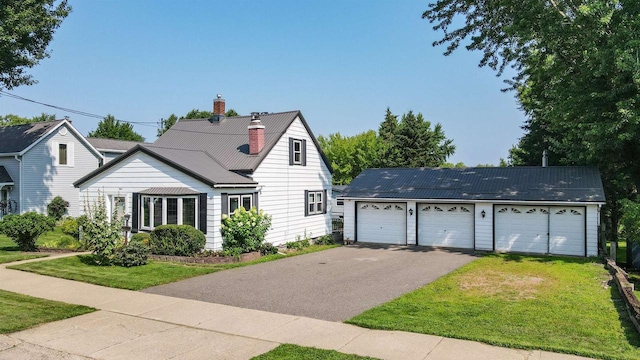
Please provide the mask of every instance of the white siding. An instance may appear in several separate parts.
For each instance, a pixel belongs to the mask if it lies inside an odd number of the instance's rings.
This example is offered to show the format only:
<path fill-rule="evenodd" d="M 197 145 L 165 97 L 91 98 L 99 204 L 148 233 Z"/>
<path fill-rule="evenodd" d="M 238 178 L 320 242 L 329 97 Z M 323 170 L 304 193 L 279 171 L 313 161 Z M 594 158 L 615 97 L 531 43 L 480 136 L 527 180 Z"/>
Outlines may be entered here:
<path fill-rule="evenodd" d="M 417 224 L 417 219 L 418 215 L 417 210 L 417 206 L 415 201 L 408 201 L 406 204 L 407 208 L 406 215 L 406 245 L 415 245 L 417 242 L 417 236 L 416 232 Z M 409 209 L 413 210 L 413 215 L 411 215 Z"/>
<path fill-rule="evenodd" d="M 587 213 L 586 218 L 587 256 L 598 256 L 598 234 L 599 216 L 599 212 L 598 205 L 588 205 L 586 208 Z"/>
<path fill-rule="evenodd" d="M 35 211 L 46 214 L 46 205 L 56 196 L 60 196 L 69 203 L 68 213 L 72 216 L 77 216 L 80 210 L 79 195 L 78 189 L 73 186 L 74 182 L 91 171 L 97 168 L 100 160 L 97 154 L 91 152 L 67 125 L 62 125 L 24 154 L 22 158 L 23 178 L 22 202 L 19 206 L 22 212 Z M 58 148 L 57 144 L 68 144 L 68 165 L 56 165 Z M 61 130 L 66 130 L 66 134 L 62 135 Z"/>
<path fill-rule="evenodd" d="M 294 121 L 253 174 L 252 178 L 260 184 L 259 207 L 272 216 L 272 227 L 266 237 L 266 241 L 276 244 L 280 244 L 290 241 L 295 241 L 297 236 L 304 237 L 305 233 L 309 236 L 316 237 L 331 233 L 331 215 L 330 210 L 325 214 L 305 216 L 305 190 L 313 191 L 327 190 L 327 199 L 325 199 L 325 206 L 329 205 L 331 200 L 332 178 L 329 170 L 317 150 L 311 137 L 299 118 Z M 289 165 L 289 137 L 306 140 L 306 166 L 294 165 Z"/>
<path fill-rule="evenodd" d="M 344 199 L 344 213 L 343 232 L 343 236 L 344 240 L 355 240 L 355 201 L 350 199 Z"/>
<path fill-rule="evenodd" d="M 123 153 L 101 151 L 102 156 L 103 155 L 105 164 L 123 154 Z"/>
<path fill-rule="evenodd" d="M 493 205 L 484 203 L 476 203 L 474 212 L 475 218 L 475 250 L 493 251 Z M 485 214 L 484 219 L 482 215 L 483 210 Z"/>
<path fill-rule="evenodd" d="M 83 205 L 87 203 L 92 204 L 96 199 L 99 191 L 106 196 L 113 195 L 126 197 L 126 213 L 131 214 L 132 194 L 151 187 L 186 187 L 208 195 L 207 208 L 207 232 L 206 237 L 207 241 L 206 249 L 221 249 L 221 236 L 219 232 L 220 218 L 220 191 L 214 190 L 209 186 L 158 160 L 143 153 L 138 152 L 80 186 L 80 200 Z"/>

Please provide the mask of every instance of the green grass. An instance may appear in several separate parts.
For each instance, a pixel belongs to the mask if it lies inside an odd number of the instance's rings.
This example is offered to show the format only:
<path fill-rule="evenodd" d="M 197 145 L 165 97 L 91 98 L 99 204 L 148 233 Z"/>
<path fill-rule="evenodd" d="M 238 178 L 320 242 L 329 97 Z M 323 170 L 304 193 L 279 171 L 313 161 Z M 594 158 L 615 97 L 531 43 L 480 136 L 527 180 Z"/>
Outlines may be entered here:
<path fill-rule="evenodd" d="M 285 255 L 280 254 L 265 256 L 251 262 L 226 264 L 187 264 L 157 261 L 150 261 L 147 265 L 128 268 L 116 266 L 97 266 L 93 264 L 91 255 L 82 255 L 10 266 L 7 268 L 22 270 L 40 274 L 85 282 L 105 286 L 133 290 L 139 290 L 150 287 L 223 270 L 250 265 L 323 250 L 335 247 L 338 245 L 313 245 L 298 252 Z"/>
<path fill-rule="evenodd" d="M 29 254 L 20 252 L 18 247 L 13 241 L 4 235 L 0 234 L 0 264 L 23 260 L 42 257 L 48 256 L 43 254 Z"/>
<path fill-rule="evenodd" d="M 289 344 L 283 344 L 264 354 L 257 356 L 251 359 L 258 360 L 284 360 L 288 359 L 295 360 L 314 360 L 318 359 L 329 360 L 348 360 L 371 359 L 375 359 L 370 357 L 362 357 L 357 355 L 341 353 L 333 350 L 326 350 Z"/>
<path fill-rule="evenodd" d="M 501 346 L 528 349 L 537 349 L 602 358 L 621 359 L 640 359 L 640 337 L 631 323 L 616 288 L 607 286 L 609 275 L 602 264 L 593 259 L 550 257 L 533 257 L 491 254 L 477 260 L 422 288 L 354 317 L 346 322 L 368 328 L 405 331 L 478 341 Z"/>
<path fill-rule="evenodd" d="M 0 290 L 0 334 L 8 333 L 23 330 L 44 323 L 68 318 L 96 311 L 92 308 L 78 305 L 74 305 L 53 301 L 41 299 Z"/>

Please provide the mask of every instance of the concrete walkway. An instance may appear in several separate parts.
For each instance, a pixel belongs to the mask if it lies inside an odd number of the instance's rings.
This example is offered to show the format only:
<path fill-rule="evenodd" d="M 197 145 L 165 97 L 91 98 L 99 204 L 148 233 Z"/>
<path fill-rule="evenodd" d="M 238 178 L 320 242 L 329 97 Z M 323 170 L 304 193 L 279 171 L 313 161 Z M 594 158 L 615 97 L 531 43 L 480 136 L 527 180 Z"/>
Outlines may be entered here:
<path fill-rule="evenodd" d="M 370 330 L 346 324 L 290 315 L 286 315 L 159 295 L 116 289 L 7 269 L 0 264 L 0 289 L 47 299 L 93 307 L 100 310 L 93 313 L 42 325 L 32 329 L 0 336 L 0 359 L 18 360 L 23 359 L 247 359 L 271 350 L 284 342 L 385 359 L 532 359 L 541 360 L 580 359 L 574 356 L 540 351 L 516 350 L 491 346 L 476 342 L 403 332 Z"/>

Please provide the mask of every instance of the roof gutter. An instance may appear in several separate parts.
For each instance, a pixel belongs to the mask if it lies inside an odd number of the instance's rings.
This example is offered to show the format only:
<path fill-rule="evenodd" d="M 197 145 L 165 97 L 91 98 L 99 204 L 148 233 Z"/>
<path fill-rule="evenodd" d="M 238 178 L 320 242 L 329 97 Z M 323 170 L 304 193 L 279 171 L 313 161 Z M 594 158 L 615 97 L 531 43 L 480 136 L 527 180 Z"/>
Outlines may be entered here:
<path fill-rule="evenodd" d="M 413 201 L 421 203 L 481 203 L 504 204 L 541 204 L 539 203 L 558 205 L 572 205 L 583 206 L 587 204 L 600 205 L 607 204 L 603 201 L 570 201 L 548 200 L 540 199 L 542 200 L 504 200 L 500 199 L 496 200 L 464 199 L 425 199 L 403 198 L 388 198 L 360 197 L 337 196 L 336 198 L 347 200 L 379 202 L 400 202 Z"/>
<path fill-rule="evenodd" d="M 213 188 L 260 188 L 263 186 L 259 186 L 256 182 L 256 184 L 215 184 L 214 183 Z"/>

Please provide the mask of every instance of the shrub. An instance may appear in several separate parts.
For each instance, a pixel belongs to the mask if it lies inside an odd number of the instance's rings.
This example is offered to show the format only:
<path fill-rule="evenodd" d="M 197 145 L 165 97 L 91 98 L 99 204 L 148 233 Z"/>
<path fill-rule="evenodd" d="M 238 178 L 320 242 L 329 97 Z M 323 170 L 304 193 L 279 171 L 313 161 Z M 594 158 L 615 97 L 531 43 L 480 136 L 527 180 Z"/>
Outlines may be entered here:
<path fill-rule="evenodd" d="M 115 250 L 114 254 L 113 263 L 120 266 L 127 267 L 139 266 L 147 264 L 150 250 L 148 246 L 139 241 L 132 241 L 125 245 L 120 247 Z"/>
<path fill-rule="evenodd" d="M 221 227 L 221 231 L 223 238 L 223 248 L 229 255 L 238 255 L 242 253 L 250 252 L 259 250 L 260 246 L 264 241 L 267 232 L 271 225 L 271 216 L 263 212 L 262 210 L 258 211 L 255 207 L 248 211 L 241 206 L 230 216 L 223 215 Z"/>
<path fill-rule="evenodd" d="M 76 239 L 70 236 L 59 236 L 59 237 L 47 241 L 42 243 L 40 247 L 48 248 L 65 249 L 76 250 L 82 247 L 82 244 Z"/>
<path fill-rule="evenodd" d="M 622 213 L 620 220 L 622 237 L 629 243 L 634 242 L 640 242 L 640 203 L 625 199 L 618 201 L 621 207 Z"/>
<path fill-rule="evenodd" d="M 69 202 L 64 200 L 61 196 L 56 196 L 47 206 L 47 211 L 49 216 L 55 219 L 56 221 L 61 219 L 65 214 L 69 206 Z"/>
<path fill-rule="evenodd" d="M 327 234 L 327 235 L 322 236 L 315 239 L 314 240 L 314 244 L 321 245 L 333 245 L 334 243 L 333 237 L 332 236 Z"/>
<path fill-rule="evenodd" d="M 122 222 L 118 217 L 117 211 L 114 211 L 112 217 L 113 221 L 109 221 L 106 209 L 105 198 L 99 190 L 97 196 L 91 207 L 87 197 L 85 205 L 86 221 L 83 225 L 83 240 L 87 246 L 94 254 L 94 260 L 99 265 L 106 265 L 110 264 L 115 252 L 116 248 L 120 245 L 122 237 L 121 226 Z"/>
<path fill-rule="evenodd" d="M 138 232 L 140 233 L 135 233 L 131 236 L 129 241 L 132 242 L 138 242 L 143 244 L 147 246 L 150 246 L 150 234 L 145 232 Z"/>
<path fill-rule="evenodd" d="M 261 254 L 261 255 L 266 256 L 264 255 L 269 255 L 278 253 L 278 248 L 272 244 L 270 243 L 264 243 L 260 245 L 260 249 L 259 250 Z"/>
<path fill-rule="evenodd" d="M 79 227 L 78 220 L 75 218 L 71 217 L 68 217 L 64 218 L 60 226 L 63 233 L 73 237 L 73 238 L 78 239 L 79 239 Z"/>
<path fill-rule="evenodd" d="M 35 251 L 37 238 L 45 232 L 53 230 L 55 223 L 55 219 L 33 212 L 29 212 L 21 215 L 11 214 L 5 215 L 3 219 L 0 223 L 0 232 L 6 235 L 16 243 L 22 251 Z"/>
<path fill-rule="evenodd" d="M 205 235 L 199 230 L 189 225 L 163 225 L 155 227 L 150 236 L 150 243 L 151 253 L 161 255 L 191 256 L 203 250 L 206 242 Z"/>

